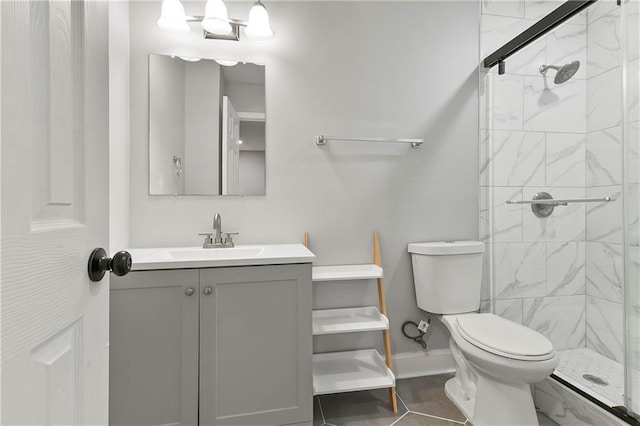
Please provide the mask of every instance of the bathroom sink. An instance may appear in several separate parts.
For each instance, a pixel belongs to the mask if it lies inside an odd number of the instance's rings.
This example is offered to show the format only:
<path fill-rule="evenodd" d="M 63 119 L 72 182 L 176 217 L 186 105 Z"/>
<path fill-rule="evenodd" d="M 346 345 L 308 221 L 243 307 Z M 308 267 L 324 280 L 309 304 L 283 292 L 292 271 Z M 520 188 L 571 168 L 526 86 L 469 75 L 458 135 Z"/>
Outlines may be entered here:
<path fill-rule="evenodd" d="M 264 247 L 234 247 L 232 248 L 218 248 L 212 249 L 196 248 L 178 249 L 169 251 L 169 256 L 177 260 L 209 260 L 254 258 L 260 256 L 264 251 Z"/>
<path fill-rule="evenodd" d="M 127 249 L 132 257 L 132 270 L 182 269 L 187 268 L 206 268 L 230 266 L 243 266 L 277 264 L 304 263 L 312 263 L 316 256 L 302 244 L 266 244 L 264 245 L 237 245 L 232 248 L 171 247 L 167 248 L 155 248 Z"/>

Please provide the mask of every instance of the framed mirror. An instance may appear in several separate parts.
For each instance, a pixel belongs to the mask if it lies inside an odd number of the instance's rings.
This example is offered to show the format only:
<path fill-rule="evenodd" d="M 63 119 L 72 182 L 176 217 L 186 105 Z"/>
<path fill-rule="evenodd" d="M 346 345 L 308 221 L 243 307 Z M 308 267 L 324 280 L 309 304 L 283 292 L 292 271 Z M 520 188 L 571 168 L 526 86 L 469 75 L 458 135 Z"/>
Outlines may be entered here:
<path fill-rule="evenodd" d="M 266 149 L 265 78 L 264 66 L 258 64 L 152 54 L 149 57 L 149 194 L 154 195 L 264 195 L 266 183 L 265 153 Z"/>

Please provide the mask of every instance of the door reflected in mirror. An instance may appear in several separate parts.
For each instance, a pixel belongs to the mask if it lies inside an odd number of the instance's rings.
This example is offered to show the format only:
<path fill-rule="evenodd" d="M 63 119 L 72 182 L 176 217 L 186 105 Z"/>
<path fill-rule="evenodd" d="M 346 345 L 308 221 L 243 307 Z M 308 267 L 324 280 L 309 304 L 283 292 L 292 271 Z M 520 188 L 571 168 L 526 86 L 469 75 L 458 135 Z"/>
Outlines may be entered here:
<path fill-rule="evenodd" d="M 149 58 L 149 194 L 154 195 L 264 195 L 266 186 L 265 151 L 266 144 L 265 83 L 264 66 L 251 63 L 238 63 L 234 65 L 225 65 L 233 62 L 151 54 Z"/>

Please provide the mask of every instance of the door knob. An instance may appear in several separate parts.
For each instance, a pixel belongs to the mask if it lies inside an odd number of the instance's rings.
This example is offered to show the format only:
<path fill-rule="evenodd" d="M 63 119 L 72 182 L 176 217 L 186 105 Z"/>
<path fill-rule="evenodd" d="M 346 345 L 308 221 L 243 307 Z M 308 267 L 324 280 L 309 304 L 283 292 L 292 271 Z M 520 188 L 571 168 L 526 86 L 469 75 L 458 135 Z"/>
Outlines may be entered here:
<path fill-rule="evenodd" d="M 211 287 L 206 287 L 203 289 L 203 293 L 206 295 L 208 295 L 212 294 L 213 290 Z"/>
<path fill-rule="evenodd" d="M 185 291 L 185 295 L 188 296 L 192 296 L 195 292 L 196 291 L 192 288 L 187 288 Z"/>
<path fill-rule="evenodd" d="M 92 252 L 89 258 L 88 265 L 88 274 L 91 281 L 96 282 L 100 281 L 104 276 L 106 271 L 110 271 L 119 276 L 124 276 L 131 270 L 132 262 L 131 255 L 126 251 L 120 251 L 115 254 L 113 258 L 109 258 L 103 248 L 95 248 Z"/>

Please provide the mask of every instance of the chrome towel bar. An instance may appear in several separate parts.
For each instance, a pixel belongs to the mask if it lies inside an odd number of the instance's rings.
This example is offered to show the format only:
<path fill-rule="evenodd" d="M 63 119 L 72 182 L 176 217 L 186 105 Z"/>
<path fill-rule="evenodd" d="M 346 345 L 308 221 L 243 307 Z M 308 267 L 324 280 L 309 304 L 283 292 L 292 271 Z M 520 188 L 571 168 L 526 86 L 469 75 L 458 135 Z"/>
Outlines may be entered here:
<path fill-rule="evenodd" d="M 554 199 L 548 192 L 540 192 L 535 194 L 532 200 L 507 200 L 505 204 L 527 204 L 531 205 L 531 209 L 535 216 L 542 218 L 545 218 L 551 215 L 557 206 L 566 206 L 571 203 L 609 202 L 614 201 L 616 199 L 608 196 L 600 198 L 565 199 Z"/>
<path fill-rule="evenodd" d="M 326 145 L 327 141 L 331 140 L 334 141 L 348 141 L 371 142 L 377 142 L 400 143 L 406 143 L 411 144 L 411 148 L 418 148 L 424 143 L 424 139 L 400 139 L 378 138 L 342 138 L 323 135 L 318 135 L 320 136 L 316 136 L 316 145 L 323 146 L 321 145 Z"/>
<path fill-rule="evenodd" d="M 577 199 L 551 199 L 517 200 L 509 200 L 505 203 L 510 204 L 536 204 L 557 205 L 561 205 L 565 206 L 571 203 L 578 203 L 601 202 L 610 202 L 616 199 L 608 196 L 601 198 Z"/>

